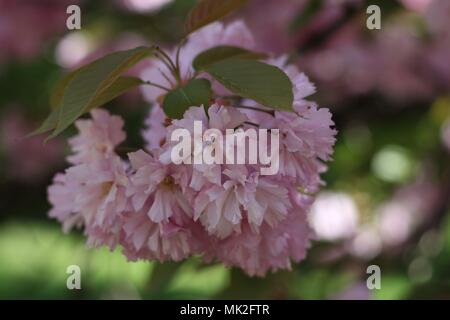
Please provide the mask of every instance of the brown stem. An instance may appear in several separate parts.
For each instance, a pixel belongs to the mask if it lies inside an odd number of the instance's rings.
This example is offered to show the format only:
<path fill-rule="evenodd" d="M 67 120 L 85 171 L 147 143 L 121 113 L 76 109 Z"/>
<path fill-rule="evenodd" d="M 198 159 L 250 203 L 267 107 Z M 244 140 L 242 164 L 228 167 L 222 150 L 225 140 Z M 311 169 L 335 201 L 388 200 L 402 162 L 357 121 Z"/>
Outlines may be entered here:
<path fill-rule="evenodd" d="M 243 106 L 239 105 L 241 106 L 234 106 L 237 108 L 246 109 L 256 111 L 267 113 L 273 116 L 274 116 L 275 113 L 274 110 L 267 110 L 256 107 L 248 106 Z"/>

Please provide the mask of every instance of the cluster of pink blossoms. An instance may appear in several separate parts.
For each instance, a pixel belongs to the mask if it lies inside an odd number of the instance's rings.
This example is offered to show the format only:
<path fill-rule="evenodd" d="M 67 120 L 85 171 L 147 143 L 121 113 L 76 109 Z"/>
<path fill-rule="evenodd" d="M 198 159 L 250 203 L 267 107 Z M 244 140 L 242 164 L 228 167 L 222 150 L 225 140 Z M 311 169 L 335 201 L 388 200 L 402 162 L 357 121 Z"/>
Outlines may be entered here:
<path fill-rule="evenodd" d="M 329 160 L 333 150 L 336 132 L 328 109 L 319 108 L 312 102 L 304 99 L 316 90 L 304 74 L 292 65 L 285 66 L 286 57 L 266 61 L 283 68 L 294 85 L 294 112 L 277 111 L 268 113 L 239 108 L 222 98 L 216 98 L 206 112 L 204 106 L 191 106 L 180 120 L 168 120 L 158 102 L 163 90 L 145 87 L 144 95 L 153 105 L 147 124 L 148 128 L 143 133 L 147 148 L 129 154 L 127 159 L 120 158 L 114 149 L 126 139 L 122 119 L 101 109 L 93 110 L 90 119 L 77 120 L 76 125 L 80 133 L 69 141 L 74 153 L 67 159 L 72 165 L 65 173 L 56 175 L 53 185 L 49 187 L 49 199 L 53 206 L 50 215 L 63 223 L 65 231 L 74 226 L 83 226 L 90 246 L 108 245 L 112 250 L 119 244 L 128 260 L 179 261 L 193 255 L 201 255 L 206 262 L 221 261 L 224 265 L 242 268 L 247 274 L 262 276 L 269 270 L 291 269 L 291 261 L 298 262 L 304 258 L 312 235 L 306 218 L 313 200 L 312 194 L 318 191 L 322 184 L 320 175 L 326 168 L 324 161 Z M 213 128 L 223 131 L 239 127 L 248 128 L 250 122 L 266 129 L 280 129 L 280 166 L 276 175 L 260 175 L 260 164 L 238 164 L 174 164 L 166 157 L 173 145 L 170 140 L 172 130 L 182 127 L 192 132 L 195 120 L 202 121 L 204 129 Z M 251 49 L 254 42 L 250 33 L 242 22 L 235 22 L 226 27 L 220 23 L 214 23 L 193 34 L 182 48 L 180 57 L 181 77 L 187 80 L 192 76 L 191 62 L 198 53 L 218 45 L 233 45 Z M 171 87 L 171 79 L 160 75 L 165 66 L 155 60 L 143 73 L 143 79 Z M 213 82 L 214 92 L 221 96 L 226 95 L 226 89 Z M 253 103 L 253 107 L 268 109 Z M 244 101 L 248 107 L 252 102 Z"/>

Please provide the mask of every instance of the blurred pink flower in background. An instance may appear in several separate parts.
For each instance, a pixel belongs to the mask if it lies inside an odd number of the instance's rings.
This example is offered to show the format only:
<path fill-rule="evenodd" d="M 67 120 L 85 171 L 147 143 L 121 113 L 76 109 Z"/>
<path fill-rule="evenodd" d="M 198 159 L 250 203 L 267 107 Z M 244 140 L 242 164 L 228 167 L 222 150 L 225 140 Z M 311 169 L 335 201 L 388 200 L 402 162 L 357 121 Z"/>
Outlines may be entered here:
<path fill-rule="evenodd" d="M 328 27 L 334 20 L 339 19 L 345 14 L 345 6 L 359 6 L 363 1 L 359 0 L 327 0 L 323 1 L 299 0 L 254 0 L 249 2 L 239 14 L 239 17 L 245 20 L 249 28 L 254 35 L 256 43 L 256 49 L 273 53 L 278 54 L 284 53 L 296 50 L 299 45 L 308 40 L 311 35 Z M 267 13 L 270 12 L 270 24 L 267 20 Z M 301 18 L 303 20 L 300 27 L 296 26 Z M 317 12 L 312 8 L 317 7 Z"/>
<path fill-rule="evenodd" d="M 448 121 L 443 125 L 442 130 L 442 135 L 441 133 L 442 139 L 443 141 L 449 152 L 450 152 L 450 121 Z"/>
<path fill-rule="evenodd" d="M 101 57 L 111 52 L 131 49 L 148 43 L 145 38 L 136 33 L 128 32 L 121 33 L 115 37 L 114 41 L 104 41 L 102 42 L 93 35 L 83 31 L 73 31 L 63 36 L 57 43 L 55 54 L 55 58 L 59 65 L 65 68 L 76 68 Z M 139 70 L 135 68 L 131 71 Z"/>
<path fill-rule="evenodd" d="M 441 40 L 450 40 L 450 32 L 449 28 L 450 22 L 448 18 L 450 14 L 450 5 L 449 1 L 443 0 L 433 0 L 426 10 L 425 14 L 425 18 L 428 26 L 431 32 L 437 36 Z"/>
<path fill-rule="evenodd" d="M 311 214 L 309 218 L 311 226 L 318 238 L 332 241 L 349 238 L 353 236 L 357 230 L 359 215 L 358 209 L 352 197 L 346 193 L 325 191 L 319 194 L 311 210 Z"/>
<path fill-rule="evenodd" d="M 30 183 L 38 181 L 54 171 L 55 167 L 59 167 L 62 163 L 63 149 L 63 145 L 60 139 L 55 139 L 44 145 L 44 138 L 40 136 L 28 138 L 27 136 L 34 128 L 35 124 L 28 121 L 20 111 L 11 111 L 5 113 L 2 117 L 0 124 L 0 138 L 1 147 L 5 153 L 7 164 L 6 174 L 11 178 Z"/>
<path fill-rule="evenodd" d="M 365 282 L 361 281 L 351 285 L 336 295 L 335 295 L 330 299 L 337 300 L 368 300 L 370 299 L 372 295 Z"/>
<path fill-rule="evenodd" d="M 120 5 L 125 7 L 129 10 L 141 13 L 152 13 L 161 9 L 169 4 L 175 0 L 118 0 L 116 1 L 120 1 Z"/>
<path fill-rule="evenodd" d="M 407 8 L 411 10 L 417 11 L 422 13 L 426 11 L 428 7 L 431 3 L 434 0 L 400 0 L 403 5 Z"/>
<path fill-rule="evenodd" d="M 413 32 L 410 26 L 403 26 L 394 22 L 388 23 L 386 22 L 381 30 L 376 33 L 371 41 L 363 38 L 350 29 L 359 27 L 349 25 L 336 32 L 333 37 L 324 48 L 309 52 L 300 61 L 300 65 L 315 78 L 320 79 L 320 86 L 329 87 L 331 92 L 336 92 L 335 96 L 341 99 L 347 95 L 357 95 L 366 94 L 373 91 L 379 91 L 393 100 L 401 102 L 432 97 L 434 93 L 434 82 L 430 82 L 429 74 L 425 67 L 417 69 L 417 62 L 424 59 L 423 45 L 419 42 L 419 38 Z M 394 46 L 399 49 L 393 51 Z"/>
<path fill-rule="evenodd" d="M 378 219 L 377 223 L 383 242 L 386 246 L 393 246 L 398 245 L 406 241 L 413 232 L 424 222 L 432 218 L 432 214 L 435 210 L 440 198 L 440 191 L 438 187 L 424 176 L 419 176 L 415 182 L 399 189 L 394 195 L 392 199 L 380 207 L 378 213 Z"/>
<path fill-rule="evenodd" d="M 295 40 L 289 33 L 290 24 L 299 13 L 302 8 L 307 4 L 308 0 L 254 0 L 249 2 L 239 14 L 239 15 L 246 23 L 253 34 L 256 42 L 256 49 L 259 50 L 279 54 L 291 50 L 295 44 Z"/>
<path fill-rule="evenodd" d="M 290 44 L 290 51 L 299 50 L 300 56 L 297 63 L 327 93 L 323 98 L 325 102 L 338 103 L 343 101 L 347 98 L 372 93 L 380 93 L 401 105 L 412 101 L 430 99 L 437 93 L 449 90 L 450 68 L 446 58 L 450 54 L 449 42 L 448 1 L 435 0 L 429 1 L 404 1 L 405 5 L 413 10 L 417 10 L 418 17 L 431 29 L 431 40 L 425 39 L 417 19 L 404 12 L 392 14 L 389 19 L 383 20 L 382 29 L 368 32 L 365 26 L 363 13 L 346 16 L 348 8 L 361 8 L 361 1 L 326 1 L 314 14 L 313 18 L 295 32 L 298 34 L 296 41 Z M 270 38 L 263 40 L 265 33 L 263 26 L 253 29 L 258 46 L 264 47 L 276 42 Z M 281 11 L 288 8 L 292 9 L 297 6 L 297 16 L 307 8 L 307 4 L 301 5 L 295 1 L 276 2 Z M 323 42 L 309 48 L 310 43 L 314 43 L 316 36 Z M 335 25 L 332 30 L 327 29 Z"/>
<path fill-rule="evenodd" d="M 356 257 L 368 260 L 372 259 L 380 253 L 382 249 L 382 240 L 378 230 L 376 226 L 372 224 L 366 224 L 361 226 L 355 236 L 352 240 L 349 249 L 350 253 Z"/>
<path fill-rule="evenodd" d="M 378 72 L 377 88 L 389 97 L 403 101 L 411 99 L 421 99 L 431 97 L 434 93 L 433 87 L 429 82 L 427 71 L 420 69 L 417 62 L 423 59 L 422 45 L 418 36 L 410 26 L 393 22 L 392 25 L 386 24 L 382 32 L 377 35 L 375 45 L 376 51 L 372 53 L 376 56 L 378 65 L 372 67 L 372 72 Z M 396 47 L 395 51 L 387 51 L 388 48 Z"/>
<path fill-rule="evenodd" d="M 366 259 L 372 259 L 383 250 L 399 247 L 405 244 L 419 227 L 432 219 L 444 195 L 437 185 L 433 181 L 432 176 L 425 167 L 415 181 L 409 184 L 400 187 L 394 194 L 392 198 L 382 203 L 374 210 L 372 219 L 363 224 L 358 228 L 350 245 L 350 252 L 356 256 Z"/>
<path fill-rule="evenodd" d="M 67 16 L 66 11 L 67 6 L 71 4 L 78 4 L 80 0 L 47 0 L 43 1 L 37 0 L 0 0 L 0 62 L 12 59 L 22 59 L 26 60 L 42 53 L 45 48 L 45 44 L 59 34 L 67 31 L 66 24 L 66 20 Z"/>

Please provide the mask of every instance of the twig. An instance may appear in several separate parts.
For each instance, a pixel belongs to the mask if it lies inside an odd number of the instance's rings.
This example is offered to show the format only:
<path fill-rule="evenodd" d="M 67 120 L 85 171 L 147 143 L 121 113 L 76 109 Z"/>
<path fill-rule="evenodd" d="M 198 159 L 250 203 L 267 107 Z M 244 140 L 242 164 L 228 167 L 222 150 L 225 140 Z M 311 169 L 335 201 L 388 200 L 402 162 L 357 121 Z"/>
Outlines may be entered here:
<path fill-rule="evenodd" d="M 172 90 L 164 86 L 154 83 L 153 83 L 149 81 L 145 81 L 144 84 L 156 87 L 165 91 L 169 92 Z"/>
<path fill-rule="evenodd" d="M 248 106 L 244 106 L 238 105 L 240 106 L 234 106 L 237 108 L 246 109 L 256 111 L 267 113 L 273 116 L 274 116 L 275 113 L 274 110 L 267 110 L 256 107 Z"/>

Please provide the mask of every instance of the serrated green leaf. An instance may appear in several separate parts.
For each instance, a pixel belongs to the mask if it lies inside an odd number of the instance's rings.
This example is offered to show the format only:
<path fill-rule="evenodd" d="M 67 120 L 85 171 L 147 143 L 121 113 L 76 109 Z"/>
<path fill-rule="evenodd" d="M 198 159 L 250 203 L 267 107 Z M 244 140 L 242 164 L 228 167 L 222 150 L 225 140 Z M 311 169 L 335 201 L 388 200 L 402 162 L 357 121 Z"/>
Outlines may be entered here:
<path fill-rule="evenodd" d="M 95 97 L 95 98 L 89 106 L 87 112 L 95 108 L 103 105 L 130 90 L 144 83 L 144 81 L 139 78 L 133 77 L 123 76 L 120 77 L 111 85 L 99 95 Z"/>
<path fill-rule="evenodd" d="M 62 132 L 91 107 L 94 101 L 98 100 L 101 95 L 105 93 L 108 88 L 114 84 L 120 75 L 145 57 L 149 55 L 153 49 L 148 47 L 139 47 L 134 49 L 112 53 L 97 60 L 79 69 L 67 84 L 63 92 L 62 97 L 58 111 L 58 120 L 56 128 L 50 137 L 51 138 L 56 136 Z"/>
<path fill-rule="evenodd" d="M 187 34 L 191 33 L 210 23 L 220 19 L 237 9 L 247 2 L 249 0 L 200 0 L 200 2 L 193 8 L 189 14 L 185 23 L 185 29 Z"/>
<path fill-rule="evenodd" d="M 52 110 L 48 117 L 45 119 L 41 126 L 32 132 L 27 135 L 27 137 L 31 137 L 37 135 L 42 134 L 51 130 L 55 129 L 58 121 L 59 111 L 60 110 L 54 109 L 56 110 Z"/>
<path fill-rule="evenodd" d="M 119 77 L 115 82 L 94 99 L 87 109 L 86 112 L 103 105 L 126 92 L 138 86 L 144 82 L 141 79 L 133 77 Z M 58 105 L 56 103 L 56 109 L 53 110 L 40 127 L 27 136 L 32 136 L 41 134 L 47 132 L 56 128 L 58 123 L 59 109 Z"/>
<path fill-rule="evenodd" d="M 178 119 L 182 118 L 184 113 L 189 107 L 194 106 L 209 106 L 209 101 L 212 95 L 211 84 L 208 80 L 204 79 L 194 79 L 187 84 L 183 87 L 178 88 L 168 93 L 164 99 L 163 105 L 163 109 L 167 116 L 173 119 Z"/>
<path fill-rule="evenodd" d="M 277 67 L 253 60 L 232 59 L 228 59 L 206 67 L 207 72 L 228 89 L 234 93 L 243 97 L 252 99 L 264 106 L 291 111 L 293 102 L 293 86 L 288 76 L 281 70 Z"/>
<path fill-rule="evenodd" d="M 64 93 L 65 90 L 68 85 L 74 78 L 80 70 L 82 68 L 80 68 L 71 72 L 63 77 L 59 82 L 55 88 L 54 88 L 50 97 L 50 105 L 53 110 L 58 108 L 59 107 L 63 97 Z"/>
<path fill-rule="evenodd" d="M 229 59 L 233 58 L 237 59 L 250 60 L 254 59 L 255 60 L 267 58 L 265 54 L 254 52 L 243 48 L 232 46 L 217 46 L 202 52 L 196 56 L 193 62 L 193 66 L 195 70 L 200 71 L 205 69 L 209 66 L 216 63 Z"/>

